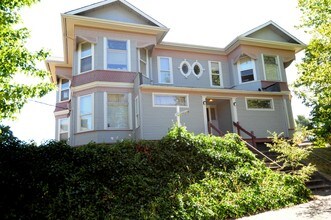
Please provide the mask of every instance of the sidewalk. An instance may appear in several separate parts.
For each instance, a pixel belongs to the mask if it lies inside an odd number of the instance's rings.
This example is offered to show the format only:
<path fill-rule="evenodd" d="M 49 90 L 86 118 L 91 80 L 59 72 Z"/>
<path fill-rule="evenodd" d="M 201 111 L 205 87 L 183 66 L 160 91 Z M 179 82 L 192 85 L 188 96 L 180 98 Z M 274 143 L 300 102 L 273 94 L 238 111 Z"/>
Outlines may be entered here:
<path fill-rule="evenodd" d="M 274 211 L 270 211 L 259 214 L 252 216 L 241 218 L 239 220 L 322 220 L 331 219 L 331 195 L 326 196 L 316 196 L 315 199 L 307 203 L 298 205 L 291 207 L 278 210 Z"/>

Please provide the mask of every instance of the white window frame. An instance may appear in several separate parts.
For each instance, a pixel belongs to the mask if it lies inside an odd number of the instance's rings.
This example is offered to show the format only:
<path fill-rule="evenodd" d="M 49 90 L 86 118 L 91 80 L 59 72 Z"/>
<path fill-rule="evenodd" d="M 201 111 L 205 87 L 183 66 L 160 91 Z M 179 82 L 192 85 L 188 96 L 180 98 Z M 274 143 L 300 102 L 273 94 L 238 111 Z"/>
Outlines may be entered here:
<path fill-rule="evenodd" d="M 140 103 L 139 96 L 136 96 L 135 99 L 135 128 L 139 128 L 140 126 Z"/>
<path fill-rule="evenodd" d="M 149 58 L 148 49 L 145 48 L 138 48 L 138 69 L 140 73 L 141 71 L 141 66 L 140 62 L 144 62 L 146 65 L 146 74 L 145 76 L 149 78 Z M 146 52 L 146 61 L 142 59 L 141 58 L 141 54 L 140 50 L 141 50 L 144 49 Z"/>
<path fill-rule="evenodd" d="M 159 56 L 157 57 L 158 73 L 158 82 L 161 84 L 173 84 L 173 73 L 172 62 L 172 58 L 170 57 Z M 161 70 L 160 66 L 161 68 L 160 62 L 161 62 L 160 60 L 162 59 L 168 59 L 169 63 L 169 68 L 170 68 L 169 72 L 170 76 L 170 81 L 169 83 L 163 82 L 160 81 L 161 77 Z"/>
<path fill-rule="evenodd" d="M 106 70 L 121 71 L 126 72 L 130 72 L 131 70 L 131 49 L 130 44 L 131 46 L 130 40 L 117 39 L 109 38 L 105 37 L 104 40 L 104 69 Z M 108 68 L 107 58 L 108 54 L 108 40 L 110 40 L 126 42 L 127 52 L 127 70 L 115 69 Z"/>
<path fill-rule="evenodd" d="M 191 74 L 192 70 L 192 68 L 189 62 L 185 59 L 185 60 L 180 63 L 179 67 L 178 67 L 182 75 L 186 78 Z M 188 72 L 185 74 L 182 69 L 182 67 L 185 63 L 188 67 Z"/>
<path fill-rule="evenodd" d="M 268 80 L 266 74 L 265 64 L 264 60 L 264 56 L 271 56 L 276 58 L 276 60 L 278 67 L 278 74 L 279 80 L 277 81 L 282 81 L 282 77 L 280 65 L 280 57 L 278 55 L 262 54 L 261 55 L 262 59 L 262 63 L 263 67 L 264 79 L 267 81 Z"/>
<path fill-rule="evenodd" d="M 94 70 L 94 44 L 89 42 L 81 42 L 80 44 L 79 42 L 78 58 L 78 74 L 81 74 L 89 72 Z M 90 56 L 88 56 L 82 57 L 81 55 L 82 51 L 81 48 L 83 43 L 84 44 L 87 43 L 91 45 L 91 70 L 89 70 L 81 72 L 81 59 L 88 57 Z"/>
<path fill-rule="evenodd" d="M 189 108 L 189 96 L 188 94 L 172 93 L 153 93 L 152 95 L 153 107 L 165 107 L 170 108 L 168 107 L 175 108 L 176 108 L 176 105 L 159 105 L 155 104 L 155 96 L 159 95 L 164 96 L 184 96 L 186 97 L 186 101 L 187 105 L 185 106 L 180 105 L 181 108 Z"/>
<path fill-rule="evenodd" d="M 61 134 L 67 133 L 68 133 L 68 141 L 70 137 L 70 118 L 68 117 L 64 117 L 66 118 L 62 118 L 58 119 L 58 131 L 57 140 L 60 141 L 60 138 Z M 61 133 L 61 121 L 64 121 L 62 120 L 67 120 L 68 122 L 67 121 L 68 125 L 68 130 L 67 132 L 63 132 Z"/>
<path fill-rule="evenodd" d="M 209 61 L 209 65 L 210 81 L 210 86 L 213 87 L 222 88 L 224 87 L 223 80 L 222 75 L 223 77 L 222 70 L 222 65 L 220 61 Z M 219 74 L 220 80 L 220 84 L 219 86 L 215 85 L 213 85 L 212 77 L 213 75 L 217 75 L 217 74 L 213 74 L 212 71 L 212 63 L 218 63 L 219 68 L 219 72 L 218 76 Z"/>
<path fill-rule="evenodd" d="M 115 92 L 104 92 L 104 129 L 107 130 L 132 130 L 132 95 L 131 93 Z M 116 128 L 108 127 L 108 121 L 107 117 L 108 107 L 108 94 L 127 94 L 128 98 L 128 128 Z"/>
<path fill-rule="evenodd" d="M 63 78 L 60 79 L 59 88 L 59 96 L 58 98 L 59 102 L 65 102 L 69 100 L 70 100 L 71 96 L 70 85 L 71 85 L 71 81 L 67 79 L 65 79 L 69 81 L 69 84 L 68 89 L 64 89 L 67 90 L 68 90 L 69 96 L 68 94 L 68 99 L 64 100 L 61 100 L 61 95 L 63 90 L 64 91 L 63 89 L 62 91 L 62 84 L 63 84 L 62 82 Z"/>
<path fill-rule="evenodd" d="M 251 60 L 253 68 L 253 74 L 254 80 L 246 82 L 242 82 L 241 69 L 241 64 L 240 66 L 241 62 L 240 63 L 241 59 L 240 58 L 237 62 L 238 78 L 240 84 L 252 83 L 253 82 L 257 81 L 256 70 L 255 60 L 252 58 L 248 56 L 246 57 L 249 58 Z"/>
<path fill-rule="evenodd" d="M 77 106 L 78 113 L 77 116 L 77 131 L 78 133 L 83 132 L 90 131 L 94 130 L 94 93 L 90 93 L 92 94 L 89 94 L 81 96 L 78 97 Z M 87 96 L 91 96 L 91 129 L 83 130 L 81 130 L 81 123 L 80 106 L 80 101 L 82 97 L 86 97 Z"/>
<path fill-rule="evenodd" d="M 203 67 L 197 60 L 192 64 L 191 69 L 193 73 L 193 75 L 194 75 L 198 78 L 200 78 L 202 75 L 205 69 L 203 69 Z M 200 72 L 197 76 L 194 71 L 194 67 L 195 65 L 199 66 L 200 70 Z"/>
<path fill-rule="evenodd" d="M 256 97 L 245 97 L 245 100 L 246 110 L 251 111 L 274 111 L 274 102 L 273 98 Z M 249 108 L 248 105 L 248 100 L 253 100 L 251 99 L 260 100 L 270 100 L 271 102 L 271 106 L 272 108 L 268 109 L 270 108 Z"/>

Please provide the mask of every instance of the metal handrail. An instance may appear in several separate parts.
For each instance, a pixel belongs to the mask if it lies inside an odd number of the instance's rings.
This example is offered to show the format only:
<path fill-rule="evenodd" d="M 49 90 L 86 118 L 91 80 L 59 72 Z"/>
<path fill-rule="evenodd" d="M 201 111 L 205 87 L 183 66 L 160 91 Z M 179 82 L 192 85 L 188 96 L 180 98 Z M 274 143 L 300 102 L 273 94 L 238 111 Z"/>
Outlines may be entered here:
<path fill-rule="evenodd" d="M 249 147 L 255 151 L 259 154 L 263 156 L 263 157 L 267 159 L 274 164 L 276 164 L 280 169 L 282 166 L 272 159 L 266 155 L 250 144 L 246 141 L 241 138 L 242 141 Z"/>

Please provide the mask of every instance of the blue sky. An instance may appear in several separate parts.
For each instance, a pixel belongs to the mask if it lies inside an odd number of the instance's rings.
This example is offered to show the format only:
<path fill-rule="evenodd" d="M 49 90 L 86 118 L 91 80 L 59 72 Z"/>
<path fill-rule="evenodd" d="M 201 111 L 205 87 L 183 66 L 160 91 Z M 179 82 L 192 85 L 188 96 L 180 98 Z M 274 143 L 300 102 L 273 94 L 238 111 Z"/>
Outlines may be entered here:
<path fill-rule="evenodd" d="M 295 26 L 300 24 L 300 11 L 296 8 L 297 4 L 297 0 L 280 0 L 276 1 L 254 0 L 206 0 L 202 1 L 182 0 L 127 0 L 132 4 L 169 28 L 171 28 L 164 41 L 219 47 L 224 47 L 239 35 L 268 21 L 272 20 L 305 43 L 309 42 L 309 35 L 305 34 L 303 30 L 296 29 Z M 62 13 L 97 2 L 96 0 L 41 0 L 41 2 L 23 10 L 22 13 L 24 24 L 31 32 L 31 37 L 27 45 L 29 49 L 34 50 L 45 48 L 50 50 L 52 57 L 63 57 L 61 24 L 60 15 Z M 15 121 L 6 121 L 4 122 L 12 128 L 14 135 L 24 140 L 34 140 L 38 143 L 50 139 L 54 139 L 55 132 L 53 111 L 54 107 L 38 103 L 33 101 L 29 101 L 22 110 Z M 292 106 L 295 117 L 299 114 L 309 116 L 309 110 L 302 105 L 300 100 L 293 96 L 292 102 Z M 297 57 L 297 61 L 292 64 L 287 70 L 287 75 L 289 83 L 293 82 L 297 76 L 296 71 L 295 64 L 301 60 L 303 53 L 301 52 Z M 35 99 L 36 101 L 55 105 L 55 91 L 40 99 Z M 44 63 L 40 63 L 40 67 L 45 68 Z"/>

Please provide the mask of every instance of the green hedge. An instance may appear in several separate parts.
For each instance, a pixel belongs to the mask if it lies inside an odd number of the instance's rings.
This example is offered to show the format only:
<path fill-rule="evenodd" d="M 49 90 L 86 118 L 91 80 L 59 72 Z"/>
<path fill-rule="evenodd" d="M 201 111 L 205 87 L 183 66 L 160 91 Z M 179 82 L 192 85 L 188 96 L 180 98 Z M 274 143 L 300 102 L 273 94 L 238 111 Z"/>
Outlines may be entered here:
<path fill-rule="evenodd" d="M 182 128 L 174 127 L 160 142 L 141 141 L 137 142 L 125 141 L 112 145 L 89 144 L 78 148 L 71 147 L 62 142 L 52 141 L 37 147 L 32 144 L 24 143 L 3 132 L 0 136 L 1 143 L 0 152 L 0 190 L 2 191 L 0 199 L 0 219 L 168 219 L 214 219 L 233 218 L 303 202 L 309 198 L 309 192 L 305 187 L 303 183 L 291 176 L 272 172 L 249 151 L 236 135 L 228 134 L 223 138 L 200 135 L 195 136 Z"/>

